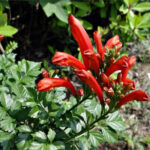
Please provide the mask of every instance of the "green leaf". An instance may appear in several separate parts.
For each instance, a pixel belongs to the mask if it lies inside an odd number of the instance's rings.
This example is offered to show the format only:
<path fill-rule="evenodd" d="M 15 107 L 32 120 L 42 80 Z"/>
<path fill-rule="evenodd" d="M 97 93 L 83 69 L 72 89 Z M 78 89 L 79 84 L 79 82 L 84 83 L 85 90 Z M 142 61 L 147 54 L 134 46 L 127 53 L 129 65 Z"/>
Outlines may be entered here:
<path fill-rule="evenodd" d="M 39 108 L 36 106 L 32 108 L 29 114 L 30 117 L 34 118 L 38 118 L 38 115 L 40 112 Z"/>
<path fill-rule="evenodd" d="M 7 141 L 13 138 L 14 135 L 10 133 L 6 132 L 0 130 L 0 143 L 3 143 L 1 142 Z"/>
<path fill-rule="evenodd" d="M 141 21 L 138 25 L 138 28 L 150 28 L 150 13 L 146 13 L 142 16 Z"/>
<path fill-rule="evenodd" d="M 106 141 L 109 143 L 117 143 L 117 140 L 118 138 L 116 133 L 108 128 L 104 127 L 106 128 L 102 127 L 101 127 L 104 139 Z"/>
<path fill-rule="evenodd" d="M 79 121 L 78 123 L 76 120 L 74 120 L 70 122 L 70 126 L 73 131 L 77 133 L 81 131 L 82 127 Z"/>
<path fill-rule="evenodd" d="M 4 14 L 0 14 L 0 26 L 4 26 L 7 25 L 7 14 L 3 13 Z"/>
<path fill-rule="evenodd" d="M 54 139 L 56 134 L 54 130 L 50 129 L 49 128 L 48 135 L 47 136 L 51 143 L 52 143 Z"/>
<path fill-rule="evenodd" d="M 98 131 L 91 131 L 89 134 L 89 138 L 90 142 L 95 148 L 99 145 L 103 143 L 104 141 L 102 134 Z"/>
<path fill-rule="evenodd" d="M 64 150 L 65 148 L 65 144 L 61 141 L 57 141 L 53 143 L 57 148 L 57 149 L 61 150 L 59 149 Z"/>
<path fill-rule="evenodd" d="M 142 3 L 138 3 L 136 6 L 132 7 L 132 9 L 137 11 L 142 12 L 149 11 L 150 9 L 150 2 L 140 2 Z"/>
<path fill-rule="evenodd" d="M 30 150 L 45 150 L 43 148 L 45 145 L 46 144 L 35 142 L 36 141 L 32 142 L 31 143 L 29 149 Z M 47 149 L 46 148 L 46 150 L 47 150 Z"/>
<path fill-rule="evenodd" d="M 50 1 L 48 2 L 47 0 L 44 0 L 40 1 L 40 3 L 44 11 L 48 18 L 49 17 L 54 13 L 55 14 L 57 18 L 66 23 L 67 23 L 67 20 L 68 16 L 66 10 L 62 7 L 65 5 L 69 3 L 71 1 L 67 0 L 63 0 L 61 1 L 55 0 L 57 1 L 52 0 L 50 3 Z"/>
<path fill-rule="evenodd" d="M 15 120 L 9 117 L 5 117 L 5 119 L 0 121 L 0 128 L 4 130 L 5 131 L 11 132 L 14 131 L 14 130 L 16 126 L 16 124 L 14 122 Z"/>
<path fill-rule="evenodd" d="M 99 117 L 101 114 L 101 109 L 102 111 L 101 105 L 94 100 L 86 100 L 84 104 L 86 110 L 92 114 L 96 117 L 97 115 Z"/>
<path fill-rule="evenodd" d="M 0 26 L 0 34 L 3 34 L 5 36 L 12 37 L 15 33 L 19 32 L 17 31 L 19 30 L 9 25 L 4 25 L 6 26 Z"/>
<path fill-rule="evenodd" d="M 36 132 L 30 135 L 34 136 L 32 137 L 35 139 L 40 142 L 46 142 L 47 140 L 46 134 L 44 132 L 40 131 Z"/>
<path fill-rule="evenodd" d="M 76 1 L 72 1 L 72 4 L 76 6 L 78 8 L 83 10 L 90 11 L 91 8 L 90 7 L 89 2 L 83 2 L 79 1 L 81 2 Z"/>
<path fill-rule="evenodd" d="M 29 126 L 25 125 L 22 125 L 17 128 L 20 132 L 26 132 L 24 133 L 28 132 L 32 132 L 32 130 Z"/>
<path fill-rule="evenodd" d="M 19 134 L 17 138 L 17 142 L 16 147 L 17 145 L 18 150 L 28 149 L 29 142 L 28 139 L 30 135 L 28 133 L 24 134 L 20 133 L 22 134 Z"/>
<path fill-rule="evenodd" d="M 9 109 L 10 109 L 13 104 L 13 99 L 9 96 L 11 95 L 6 95 L 4 92 L 1 96 L 1 102 L 2 106 L 8 110 Z"/>

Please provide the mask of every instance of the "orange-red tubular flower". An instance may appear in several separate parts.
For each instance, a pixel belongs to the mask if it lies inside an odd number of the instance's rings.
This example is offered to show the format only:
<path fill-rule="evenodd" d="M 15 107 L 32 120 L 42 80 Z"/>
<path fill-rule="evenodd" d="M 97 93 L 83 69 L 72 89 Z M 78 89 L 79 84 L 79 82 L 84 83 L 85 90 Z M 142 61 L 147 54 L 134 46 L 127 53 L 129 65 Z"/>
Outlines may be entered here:
<path fill-rule="evenodd" d="M 85 65 L 76 58 L 71 55 L 64 52 L 56 52 L 53 58 L 52 57 L 52 61 L 54 64 L 67 66 L 71 66 L 77 69 L 85 69 L 86 71 L 86 69 Z"/>
<path fill-rule="evenodd" d="M 97 58 L 95 54 L 93 49 L 92 44 L 87 33 L 83 27 L 78 19 L 76 19 L 72 14 L 70 15 L 69 16 L 68 21 L 70 25 L 72 34 L 74 38 L 77 42 L 80 48 L 83 60 L 85 65 L 87 69 L 90 69 L 95 71 L 95 73 L 98 73 L 99 71 L 99 63 Z M 90 49 L 92 51 L 93 51 L 92 59 L 90 59 L 86 56 L 84 52 Z"/>
<path fill-rule="evenodd" d="M 115 46 L 119 43 L 119 37 L 120 36 L 116 35 L 115 36 L 108 40 L 105 45 L 104 48 L 108 47 L 106 48 L 110 49 L 113 48 Z"/>
<path fill-rule="evenodd" d="M 150 100 L 150 98 L 145 92 L 141 90 L 137 90 L 137 91 L 132 92 L 128 94 L 124 97 L 121 99 L 117 105 L 119 107 L 120 107 L 130 101 L 136 100 L 139 101 L 146 101 Z"/>
<path fill-rule="evenodd" d="M 105 73 L 108 77 L 113 73 L 118 70 L 123 70 L 123 69 L 128 67 L 128 62 L 127 64 L 128 57 L 126 56 L 124 56 L 122 57 L 115 62 L 116 63 L 111 64 L 109 68 L 107 69 Z"/>
<path fill-rule="evenodd" d="M 128 67 L 123 69 L 122 72 L 122 81 L 124 81 L 125 80 L 128 73 L 128 72 L 131 68 L 136 62 L 136 57 L 135 56 L 131 56 L 130 58 L 129 56 L 127 63 L 128 63 Z"/>
<path fill-rule="evenodd" d="M 5 35 L 0 34 L 0 42 L 3 40 L 4 36 Z"/>
<path fill-rule="evenodd" d="M 103 103 L 103 93 L 101 88 L 96 80 L 93 76 L 92 74 L 85 70 L 74 70 L 76 74 L 82 82 L 87 83 L 85 84 L 89 84 L 88 85 L 91 89 L 93 91 L 96 93 L 101 103 Z"/>
<path fill-rule="evenodd" d="M 69 89 L 72 93 L 74 95 L 76 95 L 76 92 L 74 87 L 71 82 L 68 81 L 63 79 L 55 78 L 44 78 L 38 82 L 37 86 L 37 90 L 40 91 L 50 91 L 54 89 L 52 88 L 59 87 L 65 87 Z"/>
<path fill-rule="evenodd" d="M 103 48 L 100 34 L 99 35 L 98 31 L 95 31 L 93 34 L 96 45 L 97 49 L 97 51 L 100 55 L 103 62 L 104 60 L 104 52 Z"/>

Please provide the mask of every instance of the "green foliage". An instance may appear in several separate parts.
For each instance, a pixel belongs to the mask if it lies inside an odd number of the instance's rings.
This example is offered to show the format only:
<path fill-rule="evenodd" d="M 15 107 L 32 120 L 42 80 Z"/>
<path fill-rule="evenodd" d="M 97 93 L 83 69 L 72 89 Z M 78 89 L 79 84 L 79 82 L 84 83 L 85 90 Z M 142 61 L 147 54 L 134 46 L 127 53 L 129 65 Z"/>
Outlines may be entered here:
<path fill-rule="evenodd" d="M 1 96 L 0 105 L 0 148 L 3 149 L 19 149 L 17 150 L 27 149 L 31 150 L 48 149 L 56 150 L 60 149 L 64 149 L 68 150 L 77 147 L 81 149 L 91 149 L 95 148 L 100 144 L 104 142 L 112 143 L 117 142 L 117 133 L 124 130 L 123 124 L 121 118 L 117 112 L 111 114 L 107 117 L 99 121 L 96 126 L 91 126 L 94 121 L 98 118 L 102 117 L 102 106 L 97 102 L 95 98 L 91 98 L 87 99 L 83 97 L 80 101 L 80 106 L 74 96 L 66 97 L 65 88 L 55 88 L 53 91 L 44 93 L 42 92 L 37 92 L 35 88 L 35 81 L 37 76 L 40 72 L 40 63 L 37 63 L 25 60 L 22 60 L 15 63 L 15 54 L 11 53 L 6 53 L 0 56 L 0 72 L 1 76 L 0 81 L 0 98 Z M 100 130 L 96 130 L 95 127 L 100 128 Z M 73 109 L 71 108 L 75 106 L 78 106 Z"/>
<path fill-rule="evenodd" d="M 7 6 L 6 3 L 0 3 L 0 34 L 3 34 L 5 36 L 12 37 L 18 30 L 15 28 L 9 25 L 8 26 L 7 15 L 6 13 L 3 13 L 3 7 L 6 7 Z"/>

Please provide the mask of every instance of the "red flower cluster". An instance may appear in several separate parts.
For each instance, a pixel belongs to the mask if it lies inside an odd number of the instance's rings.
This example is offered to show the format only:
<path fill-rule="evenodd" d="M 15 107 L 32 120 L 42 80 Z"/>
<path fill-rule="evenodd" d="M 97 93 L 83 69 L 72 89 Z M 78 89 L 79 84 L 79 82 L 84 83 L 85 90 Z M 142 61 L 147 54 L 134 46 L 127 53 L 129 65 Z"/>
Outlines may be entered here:
<path fill-rule="evenodd" d="M 68 19 L 71 29 L 72 34 L 74 38 L 77 42 L 79 46 L 82 56 L 84 64 L 76 58 L 71 55 L 64 52 L 56 52 L 52 60 L 53 63 L 58 65 L 69 66 L 73 67 L 75 73 L 81 81 L 87 84 L 91 89 L 91 91 L 96 93 L 101 103 L 105 102 L 110 104 L 115 103 L 119 107 L 128 102 L 134 100 L 145 101 L 150 99 L 148 95 L 143 91 L 139 90 L 126 94 L 131 90 L 135 90 L 135 82 L 128 78 L 127 77 L 128 72 L 131 68 L 136 62 L 135 56 L 128 57 L 124 56 L 118 59 L 120 53 L 118 53 L 122 46 L 122 44 L 119 40 L 119 36 L 117 35 L 108 40 L 104 46 L 104 48 L 101 41 L 101 37 L 97 30 L 93 34 L 97 49 L 97 53 L 94 52 L 92 44 L 87 33 L 79 21 L 71 14 Z M 43 73 L 44 78 L 37 85 L 37 91 L 49 91 L 56 87 L 63 86 L 69 88 L 73 95 L 77 95 L 82 96 L 84 91 L 80 89 L 76 92 L 74 87 L 67 79 L 50 78 L 48 74 Z M 111 74 L 115 72 L 120 71 L 118 74 L 117 79 L 111 79 Z"/>

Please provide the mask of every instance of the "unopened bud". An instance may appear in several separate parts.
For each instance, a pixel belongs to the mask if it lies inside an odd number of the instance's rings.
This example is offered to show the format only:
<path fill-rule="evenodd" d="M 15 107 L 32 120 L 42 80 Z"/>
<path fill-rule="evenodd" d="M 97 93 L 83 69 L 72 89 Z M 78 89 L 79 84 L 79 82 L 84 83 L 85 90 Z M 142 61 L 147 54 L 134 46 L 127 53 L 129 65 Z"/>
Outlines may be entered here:
<path fill-rule="evenodd" d="M 59 73 L 59 69 L 56 69 L 54 73 L 54 74 L 58 74 Z"/>
<path fill-rule="evenodd" d="M 121 100 L 124 96 L 124 94 L 120 94 L 119 98 L 120 97 Z"/>
<path fill-rule="evenodd" d="M 109 79 L 109 81 L 112 87 L 115 88 L 115 82 L 113 78 L 113 77 L 110 76 Z"/>
<path fill-rule="evenodd" d="M 118 95 L 121 95 L 121 91 L 119 89 L 117 92 Z"/>
<path fill-rule="evenodd" d="M 102 61 L 102 59 L 100 54 L 96 53 L 96 56 L 100 64 Z"/>
<path fill-rule="evenodd" d="M 83 96 L 84 94 L 84 93 L 83 89 L 79 89 L 78 88 L 77 93 L 79 96 Z"/>
<path fill-rule="evenodd" d="M 104 85 L 108 87 L 110 87 L 109 79 L 107 75 L 103 73 L 101 73 L 101 78 L 103 82 Z"/>
<path fill-rule="evenodd" d="M 107 87 L 103 87 L 103 90 L 106 92 L 108 92 L 109 89 Z"/>
<path fill-rule="evenodd" d="M 110 61 L 111 64 L 114 63 L 115 59 L 113 58 L 111 58 Z"/>
<path fill-rule="evenodd" d="M 49 73 L 45 70 L 43 70 L 42 73 L 43 78 L 46 78 L 50 76 Z"/>
<path fill-rule="evenodd" d="M 111 103 L 111 99 L 110 98 L 106 98 L 105 101 L 108 105 Z"/>
<path fill-rule="evenodd" d="M 68 81 L 68 77 L 64 76 L 62 76 L 61 79 L 63 79 L 67 81 Z"/>
<path fill-rule="evenodd" d="M 112 88 L 110 88 L 107 92 L 108 95 L 110 96 L 114 96 L 114 92 Z"/>
<path fill-rule="evenodd" d="M 117 81 L 119 84 L 122 80 L 122 74 L 120 73 L 118 73 L 117 77 Z"/>

